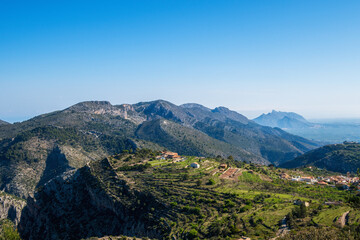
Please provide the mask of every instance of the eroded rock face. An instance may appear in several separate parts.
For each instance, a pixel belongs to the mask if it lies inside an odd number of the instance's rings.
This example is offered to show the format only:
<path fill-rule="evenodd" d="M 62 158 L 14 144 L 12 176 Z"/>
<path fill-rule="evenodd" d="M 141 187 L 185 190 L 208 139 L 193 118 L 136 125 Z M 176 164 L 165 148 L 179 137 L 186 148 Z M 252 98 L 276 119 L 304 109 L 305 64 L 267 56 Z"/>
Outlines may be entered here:
<path fill-rule="evenodd" d="M 78 170 L 72 170 L 67 172 L 47 183 L 35 194 L 34 198 L 28 198 L 27 204 L 22 213 L 21 220 L 18 226 L 19 231 L 23 239 L 81 239 L 95 236 L 100 237 L 110 235 L 147 236 L 153 238 L 159 238 L 166 229 L 162 229 L 158 224 L 159 217 L 154 217 L 151 213 L 151 209 L 159 209 L 165 208 L 148 193 L 144 193 L 130 188 L 125 179 L 120 179 L 112 169 L 107 160 L 105 160 L 90 164 Z"/>
<path fill-rule="evenodd" d="M 9 219 L 14 222 L 15 226 L 16 225 L 20 222 L 21 214 L 22 211 L 26 204 L 26 201 L 12 196 L 7 194 L 3 192 L 0 192 L 0 219 Z"/>

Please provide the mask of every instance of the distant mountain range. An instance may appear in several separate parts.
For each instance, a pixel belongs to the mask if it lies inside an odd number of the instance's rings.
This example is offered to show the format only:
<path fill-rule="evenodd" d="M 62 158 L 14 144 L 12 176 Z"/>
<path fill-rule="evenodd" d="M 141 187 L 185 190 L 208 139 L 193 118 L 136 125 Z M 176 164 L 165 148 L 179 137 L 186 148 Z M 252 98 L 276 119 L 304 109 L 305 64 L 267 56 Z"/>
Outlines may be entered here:
<path fill-rule="evenodd" d="M 345 173 L 349 172 L 356 173 L 360 166 L 360 144 L 352 142 L 346 142 L 342 144 L 336 144 L 324 146 L 314 150 L 308 152 L 303 155 L 298 157 L 293 160 L 286 162 L 280 165 L 281 167 L 288 168 L 293 168 L 307 166 L 314 166 L 336 172 L 340 172 Z"/>
<path fill-rule="evenodd" d="M 263 114 L 260 116 L 252 120 L 261 125 L 273 127 L 286 128 L 305 128 L 314 126 L 315 125 L 309 122 L 305 119 L 305 118 L 298 114 L 291 112 L 282 112 L 273 110 L 272 112 L 267 114 Z"/>
<path fill-rule="evenodd" d="M 138 148 L 149 148 L 155 150 L 161 150 L 165 148 L 183 155 L 208 156 L 220 156 L 226 158 L 231 155 L 237 160 L 265 164 L 281 164 L 319 146 L 317 142 L 312 141 L 288 133 L 278 128 L 273 128 L 260 125 L 240 114 L 223 107 L 212 109 L 207 108 L 198 104 L 186 104 L 179 106 L 163 100 L 148 102 L 142 102 L 135 104 L 113 105 L 106 101 L 92 101 L 79 103 L 63 110 L 41 115 L 24 122 L 0 126 L 0 189 L 21 197 L 25 197 L 54 177 L 68 170 L 80 168 L 88 162 L 126 150 L 134 150 Z"/>
<path fill-rule="evenodd" d="M 302 137 L 316 141 L 322 142 L 325 144 L 336 143 L 340 143 L 346 141 L 360 141 L 360 123 L 358 122 L 328 122 L 317 123 L 311 122 L 307 120 L 299 114 L 291 112 L 281 112 L 273 110 L 271 113 L 264 114 L 252 120 L 259 124 L 264 126 L 277 127 L 295 135 L 302 136 Z"/>

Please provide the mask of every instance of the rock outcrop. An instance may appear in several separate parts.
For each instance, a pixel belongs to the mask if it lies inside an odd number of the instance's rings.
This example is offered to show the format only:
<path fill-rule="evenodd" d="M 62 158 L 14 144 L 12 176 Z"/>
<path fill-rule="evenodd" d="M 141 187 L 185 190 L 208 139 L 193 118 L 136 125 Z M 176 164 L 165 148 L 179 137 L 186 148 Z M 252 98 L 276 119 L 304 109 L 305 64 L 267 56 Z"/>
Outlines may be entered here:
<path fill-rule="evenodd" d="M 146 193 L 132 189 L 128 186 L 127 181 L 118 177 L 109 164 L 108 159 L 104 160 L 92 163 L 78 170 L 69 171 L 47 183 L 36 193 L 34 197 L 27 200 L 27 206 L 24 208 L 18 228 L 22 238 L 31 240 L 40 239 L 79 239 L 97 236 L 98 237 L 109 235 L 145 236 L 153 238 L 160 238 L 162 232 L 167 231 L 166 227 L 160 226 L 158 222 L 159 216 L 155 218 L 151 213 L 151 209 L 157 209 L 157 214 L 161 214 L 163 207 L 150 193 Z"/>
<path fill-rule="evenodd" d="M 4 192 L 0 192 L 0 219 L 7 219 L 11 220 L 16 226 L 20 221 L 21 217 L 21 213 L 26 204 L 26 201 L 24 200 L 8 194 Z"/>

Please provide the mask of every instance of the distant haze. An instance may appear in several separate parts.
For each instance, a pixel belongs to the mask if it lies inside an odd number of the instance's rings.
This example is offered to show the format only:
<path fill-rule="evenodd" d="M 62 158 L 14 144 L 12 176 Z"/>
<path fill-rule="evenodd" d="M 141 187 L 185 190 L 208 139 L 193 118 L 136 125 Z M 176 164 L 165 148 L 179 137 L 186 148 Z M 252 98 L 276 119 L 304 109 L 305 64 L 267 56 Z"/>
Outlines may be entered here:
<path fill-rule="evenodd" d="M 43 113 L 65 108 L 78 102 L 89 100 L 108 100 L 113 104 L 128 103 L 164 99 L 177 104 L 196 102 L 211 108 L 225 106 L 252 118 L 273 110 L 299 113 L 306 118 L 360 118 L 360 13 L 360 1 L 353 0 L 345 1 L 328 0 L 310 1 L 213 1 L 176 0 L 172 1 L 71 1 L 0 1 L 0 119 L 11 122 L 23 120 Z"/>

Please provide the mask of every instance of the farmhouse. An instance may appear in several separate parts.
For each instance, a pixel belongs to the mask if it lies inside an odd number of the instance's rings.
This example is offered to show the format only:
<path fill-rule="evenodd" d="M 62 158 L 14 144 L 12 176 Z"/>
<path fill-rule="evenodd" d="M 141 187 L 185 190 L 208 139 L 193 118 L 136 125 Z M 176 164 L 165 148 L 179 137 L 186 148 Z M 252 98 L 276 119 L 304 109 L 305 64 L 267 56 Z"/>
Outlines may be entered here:
<path fill-rule="evenodd" d="M 177 159 L 181 158 L 178 154 L 178 153 L 168 151 L 164 151 L 160 153 L 162 154 L 156 158 L 159 159 L 163 159 L 161 160 L 168 159 Z"/>
<path fill-rule="evenodd" d="M 192 163 L 189 165 L 193 168 L 200 168 L 200 164 L 199 164 L 196 162 Z"/>
<path fill-rule="evenodd" d="M 220 171 L 223 171 L 227 168 L 227 164 L 223 163 L 222 165 L 221 163 L 219 167 Z"/>

